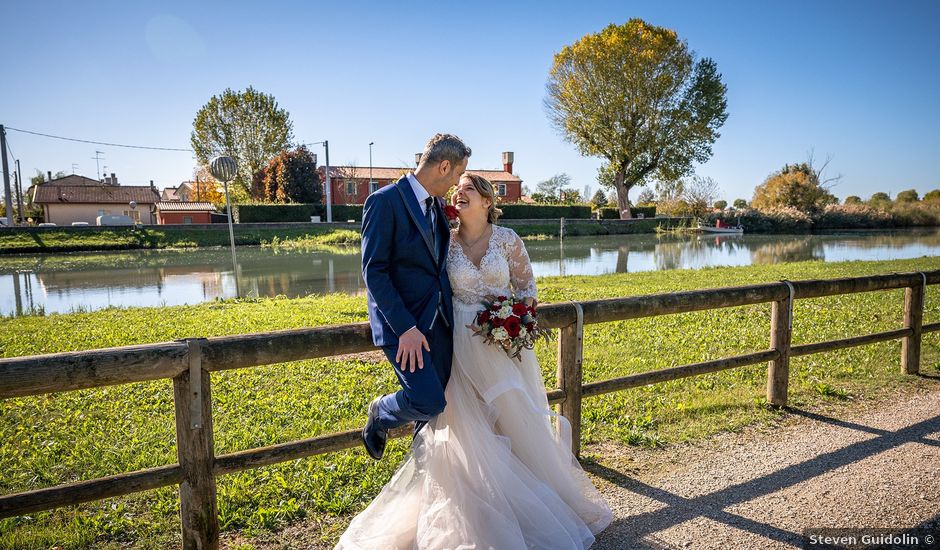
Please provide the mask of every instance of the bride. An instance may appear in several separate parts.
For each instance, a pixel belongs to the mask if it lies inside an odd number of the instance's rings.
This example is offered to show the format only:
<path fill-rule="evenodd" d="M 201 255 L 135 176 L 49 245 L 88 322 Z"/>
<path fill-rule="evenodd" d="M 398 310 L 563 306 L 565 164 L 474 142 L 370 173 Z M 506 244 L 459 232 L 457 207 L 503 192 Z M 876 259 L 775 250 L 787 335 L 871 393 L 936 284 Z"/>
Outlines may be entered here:
<path fill-rule="evenodd" d="M 539 365 L 533 350 L 523 350 L 520 362 L 474 335 L 469 328 L 486 295 L 513 295 L 534 305 L 537 291 L 525 245 L 513 230 L 495 225 L 498 216 L 492 184 L 480 176 L 464 173 L 451 199 L 459 215 L 459 230 L 453 230 L 446 265 L 454 296 L 453 362 L 451 376 L 445 390 L 446 408 L 417 433 L 406 459 L 373 502 L 354 518 L 335 548 L 340 549 L 581 549 L 591 547 L 597 534 L 612 521 L 611 511 L 572 454 L 568 421 L 550 409 Z"/>

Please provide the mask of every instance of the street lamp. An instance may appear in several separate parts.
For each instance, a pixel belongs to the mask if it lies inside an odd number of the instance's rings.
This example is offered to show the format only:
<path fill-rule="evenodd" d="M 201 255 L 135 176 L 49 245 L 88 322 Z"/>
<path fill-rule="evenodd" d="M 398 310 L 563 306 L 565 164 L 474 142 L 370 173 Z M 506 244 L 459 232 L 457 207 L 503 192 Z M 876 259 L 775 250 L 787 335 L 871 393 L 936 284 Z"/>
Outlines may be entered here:
<path fill-rule="evenodd" d="M 233 215 L 228 192 L 228 182 L 234 179 L 237 173 L 237 165 L 234 159 L 228 156 L 219 156 L 212 159 L 210 163 L 210 171 L 213 177 L 223 182 L 226 202 L 229 232 L 236 291 L 236 297 L 240 297 L 239 288 L 237 263 L 236 258 L 233 225 Z"/>
<path fill-rule="evenodd" d="M 372 147 L 374 144 L 374 142 L 369 142 L 369 165 L 370 163 L 369 171 L 370 175 L 369 182 L 369 188 L 368 192 L 370 195 L 373 191 L 374 186 L 373 177 L 372 154 Z"/>

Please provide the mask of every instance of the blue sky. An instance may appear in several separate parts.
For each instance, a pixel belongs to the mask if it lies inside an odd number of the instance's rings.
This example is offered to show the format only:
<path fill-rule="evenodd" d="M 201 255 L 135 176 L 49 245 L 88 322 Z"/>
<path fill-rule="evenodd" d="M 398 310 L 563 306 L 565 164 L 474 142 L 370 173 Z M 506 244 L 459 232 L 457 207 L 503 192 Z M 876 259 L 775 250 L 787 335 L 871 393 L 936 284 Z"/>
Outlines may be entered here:
<path fill-rule="evenodd" d="M 306 2 L 6 2 L 2 45 L 4 76 L 0 92 L 0 122 L 10 127 L 91 140 L 170 147 L 188 147 L 194 114 L 214 93 L 251 86 L 271 94 L 290 112 L 298 142 L 331 140 L 331 163 L 367 163 L 372 140 L 375 166 L 409 165 L 428 137 L 439 130 L 459 134 L 474 150 L 470 168 L 499 168 L 501 151 L 515 151 L 515 170 L 530 187 L 558 172 L 568 172 L 578 189 L 595 184 L 598 159 L 581 157 L 549 124 L 543 108 L 544 88 L 553 53 L 583 35 L 635 17 L 675 30 L 700 57 L 714 58 L 728 88 L 728 117 L 711 157 L 696 173 L 716 179 L 726 199 L 751 198 L 753 187 L 785 163 L 804 161 L 812 148 L 819 162 L 831 154 L 829 175 L 844 175 L 833 191 L 839 197 L 916 188 L 921 194 L 940 185 L 940 1 L 886 2 L 614 2 L 578 3 Z M 189 178 L 195 163 L 190 153 L 142 151 L 57 141 L 8 131 L 9 142 L 27 178 L 38 169 L 81 173 L 95 178 L 95 150 L 104 151 L 102 163 L 126 185 L 154 183 L 161 188 Z"/>

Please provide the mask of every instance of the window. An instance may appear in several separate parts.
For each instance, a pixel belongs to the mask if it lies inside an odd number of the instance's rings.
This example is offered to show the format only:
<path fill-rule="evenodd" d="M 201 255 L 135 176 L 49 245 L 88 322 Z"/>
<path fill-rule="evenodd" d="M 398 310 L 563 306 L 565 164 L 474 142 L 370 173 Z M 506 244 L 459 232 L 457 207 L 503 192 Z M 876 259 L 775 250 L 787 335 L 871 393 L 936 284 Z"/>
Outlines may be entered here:
<path fill-rule="evenodd" d="M 111 215 L 111 211 L 109 210 L 99 209 L 98 212 L 98 216 L 100 216 Z"/>
<path fill-rule="evenodd" d="M 346 180 L 346 193 L 347 197 L 351 197 L 356 195 L 356 186 L 355 181 L 351 180 Z"/>
<path fill-rule="evenodd" d="M 375 181 L 371 181 L 370 184 L 370 188 L 369 193 L 371 194 L 375 192 L 379 189 L 379 182 Z"/>
<path fill-rule="evenodd" d="M 499 196 L 506 196 L 507 191 L 506 188 L 506 184 L 497 184 L 497 191 Z"/>
<path fill-rule="evenodd" d="M 140 211 L 136 210 L 124 210 L 122 214 L 132 219 L 136 223 L 140 223 Z"/>
<path fill-rule="evenodd" d="M 193 220 L 192 216 L 184 216 L 183 219 L 183 223 L 186 224 L 192 224 L 193 222 Z"/>

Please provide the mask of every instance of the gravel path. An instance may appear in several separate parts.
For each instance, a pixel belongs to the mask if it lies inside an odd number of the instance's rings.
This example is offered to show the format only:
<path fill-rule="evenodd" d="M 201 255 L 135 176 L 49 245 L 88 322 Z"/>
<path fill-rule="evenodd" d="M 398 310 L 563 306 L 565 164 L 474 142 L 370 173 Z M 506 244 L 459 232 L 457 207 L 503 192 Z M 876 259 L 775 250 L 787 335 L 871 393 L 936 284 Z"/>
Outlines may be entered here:
<path fill-rule="evenodd" d="M 614 510 L 614 523 L 598 537 L 594 549 L 655 548 L 801 548 L 804 528 L 875 527 L 897 529 L 899 533 L 915 528 L 940 531 L 940 391 L 903 395 L 874 409 L 856 411 L 837 419 L 823 414 L 793 410 L 781 427 L 718 436 L 700 444 L 619 457 L 615 449 L 596 449 L 597 460 L 584 463 Z"/>
<path fill-rule="evenodd" d="M 650 450 L 609 444 L 587 448 L 582 463 L 614 511 L 614 522 L 599 536 L 592 550 L 699 548 L 706 549 L 801 548 L 804 528 L 876 527 L 897 529 L 899 533 L 916 527 L 940 532 L 940 391 L 930 387 L 854 404 L 838 413 L 792 410 L 774 426 L 752 427 L 737 433 L 726 433 L 692 444 Z M 328 549 L 350 519 L 315 515 L 281 531 L 248 541 L 239 536 L 223 538 L 223 548 L 237 548 L 246 541 L 256 550 L 293 549 Z"/>

